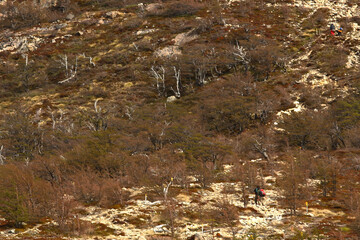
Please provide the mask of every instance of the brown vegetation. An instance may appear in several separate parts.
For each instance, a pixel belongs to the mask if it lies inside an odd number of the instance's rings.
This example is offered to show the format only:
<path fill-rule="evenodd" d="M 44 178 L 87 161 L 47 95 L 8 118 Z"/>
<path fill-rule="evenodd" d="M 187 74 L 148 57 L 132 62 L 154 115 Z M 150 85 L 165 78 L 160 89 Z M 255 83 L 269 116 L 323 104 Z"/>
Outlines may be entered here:
<path fill-rule="evenodd" d="M 319 203 L 318 207 L 338 208 L 348 213 L 355 220 L 339 219 L 354 232 L 358 231 L 360 218 L 359 189 L 360 112 L 358 70 L 345 68 L 349 54 L 356 42 L 342 44 L 342 38 L 320 38 L 311 44 L 313 28 L 325 28 L 330 10 L 321 8 L 310 15 L 310 10 L 287 5 L 291 0 L 270 0 L 240 1 L 227 6 L 224 1 L 149 1 L 143 6 L 139 0 L 105 1 L 82 0 L 74 2 L 59 1 L 54 5 L 46 7 L 31 1 L 8 2 L 0 11 L 5 16 L 0 21 L 0 28 L 15 32 L 3 34 L 13 38 L 19 29 L 36 26 L 46 27 L 56 20 L 64 20 L 69 13 L 77 14 L 76 20 L 60 30 L 46 32 L 43 42 L 36 51 L 25 54 L 2 52 L 0 58 L 0 214 L 14 227 L 38 223 L 46 219 L 57 222 L 48 231 L 72 235 L 109 234 L 115 231 L 103 225 L 95 225 L 79 219 L 82 210 L 88 206 L 125 208 L 134 200 L 143 199 L 143 195 L 130 196 L 131 188 L 146 189 L 150 201 L 162 200 L 161 223 L 167 223 L 174 239 L 183 217 L 208 224 L 212 229 L 224 225 L 236 238 L 242 209 L 226 200 L 204 202 L 198 199 L 198 192 L 209 191 L 213 183 L 224 181 L 236 183 L 238 188 L 230 185 L 221 190 L 223 194 L 236 195 L 246 209 L 255 185 L 265 185 L 281 193 L 281 205 L 276 207 L 290 209 L 295 221 L 300 220 L 304 212 L 301 208 L 305 201 Z M 334 78 L 338 82 L 316 87 L 299 80 L 314 68 L 331 82 Z M 183 209 L 175 195 L 185 191 L 199 207 L 198 212 Z M 128 222 L 140 228 L 150 226 L 151 217 L 144 213 L 143 220 L 131 216 Z M 156 50 L 174 46 L 181 54 L 169 57 L 158 57 Z M 298 100 L 307 109 L 280 113 L 296 106 Z M 179 35 L 190 37 L 188 42 L 174 44 Z M 115 10 L 121 12 L 124 16 L 112 17 L 106 13 Z M 164 197 L 164 185 L 170 182 L 173 187 Z M 308 59 L 300 60 L 296 57 L 311 52 Z M 75 69 L 78 65 L 76 76 L 64 82 Z M 228 172 L 224 171 L 224 163 L 232 167 Z M 294 26 L 292 22 L 302 22 L 301 26 Z M 85 13 L 80 16 L 77 6 Z M 204 208 L 207 203 L 214 211 Z M 87 15 L 86 11 L 93 11 L 94 15 Z M 351 21 L 360 22 L 355 16 Z M 272 4 L 282 5 L 279 9 Z M 341 86 L 348 86 L 343 92 Z"/>

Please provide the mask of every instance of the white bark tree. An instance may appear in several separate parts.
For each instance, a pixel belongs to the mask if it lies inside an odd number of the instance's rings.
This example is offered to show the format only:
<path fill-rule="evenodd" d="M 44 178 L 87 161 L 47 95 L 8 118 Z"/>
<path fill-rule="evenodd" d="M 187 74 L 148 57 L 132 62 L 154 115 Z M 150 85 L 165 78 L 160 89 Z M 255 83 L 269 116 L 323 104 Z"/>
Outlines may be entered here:
<path fill-rule="evenodd" d="M 180 98 L 181 96 L 180 89 L 181 83 L 180 72 L 181 74 L 180 69 L 177 70 L 175 66 L 173 67 L 174 71 L 174 77 L 176 80 L 176 92 L 171 86 L 171 89 L 174 93 L 177 98 Z"/>
<path fill-rule="evenodd" d="M 4 147 L 5 146 L 1 145 L 0 150 L 0 165 L 3 165 L 6 158 L 3 154 L 3 151 Z"/>
<path fill-rule="evenodd" d="M 152 66 L 151 68 L 151 72 L 153 76 L 156 80 L 156 85 L 159 96 L 166 96 L 165 76 L 165 70 L 163 66 L 158 67 Z"/>

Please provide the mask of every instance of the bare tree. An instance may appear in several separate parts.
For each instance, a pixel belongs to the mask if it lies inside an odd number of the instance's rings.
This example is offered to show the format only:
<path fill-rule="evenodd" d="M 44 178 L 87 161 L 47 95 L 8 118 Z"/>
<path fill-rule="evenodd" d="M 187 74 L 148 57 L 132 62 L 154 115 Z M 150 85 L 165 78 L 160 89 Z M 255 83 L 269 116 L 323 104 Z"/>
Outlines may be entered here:
<path fill-rule="evenodd" d="M 86 59 L 88 58 L 89 60 L 89 62 L 90 66 L 94 67 L 97 65 L 93 62 L 93 58 L 89 56 L 89 57 L 86 56 L 85 53 L 82 54 L 78 56 L 81 56 Z"/>
<path fill-rule="evenodd" d="M 58 82 L 59 83 L 64 83 L 76 78 L 78 66 L 78 56 L 76 56 L 75 60 L 75 64 L 73 65 L 69 64 L 68 59 L 68 57 L 65 53 L 65 55 L 61 57 L 60 61 L 59 61 L 61 65 L 65 68 L 65 75 L 66 79 L 63 80 Z"/>
<path fill-rule="evenodd" d="M 30 77 L 28 63 L 29 63 L 28 58 L 28 54 L 25 54 L 23 55 L 25 59 L 25 65 L 23 70 L 23 74 L 22 81 L 25 88 L 25 91 L 29 92 L 29 79 Z"/>
<path fill-rule="evenodd" d="M 291 214 L 295 215 L 300 201 L 308 196 L 309 187 L 306 183 L 306 179 L 308 178 L 308 170 L 303 168 L 301 163 L 301 159 L 302 158 L 298 159 L 292 156 L 289 156 L 288 163 L 284 168 L 284 174 L 282 178 L 279 183 L 283 191 L 283 202 L 290 210 Z"/>
<path fill-rule="evenodd" d="M 235 60 L 244 66 L 245 70 L 245 72 L 248 71 L 250 62 L 250 58 L 247 53 L 244 47 L 240 46 L 238 40 L 235 47 L 234 45 L 234 49 L 233 54 L 235 56 Z"/>
<path fill-rule="evenodd" d="M 152 133 L 150 133 L 149 139 L 154 146 L 156 151 L 163 148 L 163 139 L 165 135 L 165 131 L 170 125 L 172 123 L 165 120 L 163 125 L 161 127 L 159 135 Z"/>
<path fill-rule="evenodd" d="M 58 61 L 64 69 L 65 71 L 65 79 L 61 81 L 57 82 L 60 83 L 60 84 L 68 82 L 71 80 L 76 79 L 76 78 L 78 71 L 78 64 L 79 58 L 89 59 L 89 64 L 91 67 L 95 67 L 97 65 L 93 62 L 93 58 L 89 56 L 86 56 L 85 53 L 81 53 L 83 54 L 78 54 L 75 58 L 75 63 L 70 65 L 68 57 L 66 54 L 60 57 L 60 60 Z"/>
<path fill-rule="evenodd" d="M 164 195 L 164 200 L 166 201 L 167 200 L 167 196 L 169 188 L 172 184 L 173 183 L 173 179 L 172 177 L 169 183 L 164 185 L 163 191 Z"/>
<path fill-rule="evenodd" d="M 163 192 L 164 196 L 164 201 L 165 209 L 163 213 L 163 217 L 164 217 L 167 222 L 168 220 L 168 224 L 170 227 L 171 236 L 174 240 L 175 235 L 175 231 L 176 219 L 178 216 L 179 211 L 176 202 L 177 201 L 172 198 L 170 198 L 168 197 L 169 189 L 173 182 L 173 178 L 171 178 L 170 182 L 166 184 L 164 184 Z"/>
<path fill-rule="evenodd" d="M 180 98 L 181 97 L 180 88 L 181 84 L 180 75 L 180 68 L 178 71 L 174 65 L 173 69 L 174 67 L 174 76 L 176 80 L 176 92 L 171 86 L 171 89 L 174 93 L 177 98 Z"/>
<path fill-rule="evenodd" d="M 86 123 L 89 129 L 94 131 L 105 130 L 107 129 L 107 118 L 106 116 L 108 112 L 107 110 L 104 111 L 98 104 L 99 99 L 97 99 L 94 103 L 94 107 L 95 111 L 94 114 L 90 115 L 88 120 L 87 123 Z"/>
<path fill-rule="evenodd" d="M 263 148 L 263 144 L 261 143 L 256 139 L 253 140 L 255 140 L 254 147 L 265 159 L 269 161 L 270 159 L 269 154 L 268 156 L 267 150 L 264 146 Z"/>
<path fill-rule="evenodd" d="M 4 164 L 4 160 L 7 158 L 3 155 L 2 151 L 3 153 L 3 145 L 1 145 L 0 150 L 0 165 L 3 165 Z"/>
<path fill-rule="evenodd" d="M 151 72 L 153 76 L 156 80 L 156 85 L 158 92 L 159 96 L 166 96 L 165 76 L 165 70 L 163 66 L 157 67 L 152 66 L 151 68 Z"/>

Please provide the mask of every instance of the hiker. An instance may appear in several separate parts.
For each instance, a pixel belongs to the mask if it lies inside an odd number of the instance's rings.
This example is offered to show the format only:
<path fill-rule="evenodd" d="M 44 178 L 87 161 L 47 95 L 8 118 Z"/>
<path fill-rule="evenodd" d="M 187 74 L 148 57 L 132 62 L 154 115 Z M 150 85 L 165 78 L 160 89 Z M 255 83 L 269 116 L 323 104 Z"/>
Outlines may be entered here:
<path fill-rule="evenodd" d="M 255 204 L 258 205 L 258 202 L 261 203 L 261 198 L 264 197 L 265 197 L 265 191 L 258 186 L 254 189 L 255 197 Z"/>
<path fill-rule="evenodd" d="M 332 24 L 330 26 L 330 32 L 333 37 L 335 34 L 335 26 L 336 25 Z"/>
<path fill-rule="evenodd" d="M 343 29 L 341 26 L 337 31 L 336 29 L 337 36 L 341 36 Z"/>

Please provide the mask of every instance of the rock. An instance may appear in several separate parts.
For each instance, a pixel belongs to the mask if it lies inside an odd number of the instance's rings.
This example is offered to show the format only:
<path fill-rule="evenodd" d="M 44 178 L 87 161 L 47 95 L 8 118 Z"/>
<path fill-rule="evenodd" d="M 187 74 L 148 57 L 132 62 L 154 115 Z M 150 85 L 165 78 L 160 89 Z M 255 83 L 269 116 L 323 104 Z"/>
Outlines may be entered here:
<path fill-rule="evenodd" d="M 0 43 L 0 52 L 8 51 L 16 53 L 23 53 L 36 50 L 37 48 L 43 41 L 42 39 L 31 35 L 27 36 L 23 36 L 15 38 L 9 38 L 9 41 Z"/>
<path fill-rule="evenodd" d="M 162 5 L 163 4 L 155 3 L 150 3 L 152 4 L 148 4 L 145 9 L 148 13 L 153 14 L 155 13 L 163 8 Z"/>
<path fill-rule="evenodd" d="M 177 55 L 181 55 L 181 51 L 179 47 L 177 46 L 169 46 L 162 49 L 157 49 L 154 53 L 155 56 L 160 57 L 173 57 Z"/>
<path fill-rule="evenodd" d="M 125 15 L 124 14 L 124 13 L 117 11 L 112 11 L 108 12 L 104 15 L 108 18 L 113 19 L 117 17 Z"/>
<path fill-rule="evenodd" d="M 75 15 L 73 13 L 70 13 L 66 16 L 66 20 L 70 20 L 74 19 Z"/>
<path fill-rule="evenodd" d="M 65 23 L 63 24 L 57 24 L 52 27 L 56 30 L 57 30 L 61 29 L 67 26 L 67 24 Z"/>
<path fill-rule="evenodd" d="M 136 35 L 140 36 L 141 35 L 145 35 L 149 33 L 151 33 L 157 31 L 157 29 L 144 29 L 146 30 L 141 30 L 137 31 Z"/>
<path fill-rule="evenodd" d="M 122 220 L 118 219 L 120 218 L 116 218 L 112 220 L 112 223 L 115 224 L 126 224 L 126 222 Z"/>
<path fill-rule="evenodd" d="M 12 229 L 7 232 L 10 234 L 15 234 L 16 232 L 16 230 L 14 229 Z"/>
<path fill-rule="evenodd" d="M 186 33 L 181 33 L 176 36 L 174 40 L 175 43 L 174 44 L 178 46 L 181 46 L 196 39 L 197 37 L 198 39 L 198 35 L 192 35 L 191 32 L 193 31 L 190 31 Z"/>
<path fill-rule="evenodd" d="M 75 36 L 81 36 L 85 33 L 82 31 L 77 31 L 79 32 L 75 33 Z"/>
<path fill-rule="evenodd" d="M 178 99 L 174 96 L 171 96 L 167 98 L 167 102 L 171 103 L 172 102 L 176 101 Z"/>
<path fill-rule="evenodd" d="M 149 202 L 151 201 L 147 201 L 143 203 L 150 206 L 158 206 L 162 204 L 162 202 L 161 201 Z"/>
<path fill-rule="evenodd" d="M 125 83 L 124 84 L 124 89 L 126 89 L 131 88 L 134 84 L 131 82 L 127 82 Z"/>
<path fill-rule="evenodd" d="M 153 228 L 153 230 L 155 233 L 161 233 L 168 232 L 170 231 L 166 228 L 167 224 L 164 224 L 156 226 Z"/>

